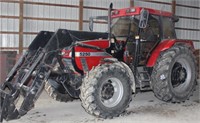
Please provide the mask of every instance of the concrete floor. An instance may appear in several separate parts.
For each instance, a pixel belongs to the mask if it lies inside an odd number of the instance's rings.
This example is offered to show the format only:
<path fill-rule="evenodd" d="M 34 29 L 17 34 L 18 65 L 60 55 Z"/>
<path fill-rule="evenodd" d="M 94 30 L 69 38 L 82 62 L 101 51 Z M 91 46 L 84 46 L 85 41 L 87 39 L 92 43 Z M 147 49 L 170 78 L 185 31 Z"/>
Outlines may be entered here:
<path fill-rule="evenodd" d="M 200 122 L 200 91 L 199 86 L 194 93 L 194 94 L 189 100 L 184 103 L 178 104 L 166 103 L 161 101 L 154 97 L 153 92 L 148 92 L 138 93 L 137 95 L 133 96 L 133 100 L 128 108 L 126 113 L 121 116 L 117 118 L 111 119 L 102 119 L 96 118 L 86 113 L 81 106 L 80 100 L 76 100 L 72 102 L 66 103 L 57 102 L 49 97 L 45 92 L 41 95 L 36 104 L 34 109 L 31 110 L 28 114 L 23 117 L 19 119 L 7 122 L 6 121 L 3 123 L 150 123 L 148 122 L 155 123 L 196 123 Z"/>

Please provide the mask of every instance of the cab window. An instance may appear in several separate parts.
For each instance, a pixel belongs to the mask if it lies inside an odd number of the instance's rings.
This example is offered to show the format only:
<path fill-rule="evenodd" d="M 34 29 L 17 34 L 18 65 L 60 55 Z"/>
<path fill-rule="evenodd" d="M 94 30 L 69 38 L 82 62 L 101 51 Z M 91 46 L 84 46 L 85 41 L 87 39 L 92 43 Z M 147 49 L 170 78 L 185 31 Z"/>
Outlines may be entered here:
<path fill-rule="evenodd" d="M 163 18 L 162 21 L 163 25 L 162 23 L 163 31 L 163 39 L 171 39 L 176 38 L 176 37 L 174 29 L 174 25 L 172 19 L 168 17 L 161 17 Z"/>
<path fill-rule="evenodd" d="M 149 18 L 148 23 L 146 28 L 142 29 L 141 34 L 141 39 L 149 41 L 157 41 L 160 35 L 159 20 L 158 22 L 159 18 L 158 16 L 150 15 Z"/>

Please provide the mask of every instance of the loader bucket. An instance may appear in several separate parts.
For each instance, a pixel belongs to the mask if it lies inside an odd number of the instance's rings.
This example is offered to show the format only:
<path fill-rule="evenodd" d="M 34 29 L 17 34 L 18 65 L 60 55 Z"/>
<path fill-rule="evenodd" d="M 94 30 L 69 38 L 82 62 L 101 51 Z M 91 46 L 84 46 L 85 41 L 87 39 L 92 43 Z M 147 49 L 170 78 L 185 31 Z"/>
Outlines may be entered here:
<path fill-rule="evenodd" d="M 40 47 L 44 48 L 46 45 L 48 41 L 49 41 L 53 34 L 53 32 L 52 32 L 43 31 L 39 32 L 37 36 L 35 38 L 31 43 L 28 48 L 29 52 L 30 51 L 36 50 Z"/>
<path fill-rule="evenodd" d="M 2 122 L 4 118 L 5 120 L 18 119 L 20 117 L 19 113 L 15 106 L 14 101 L 18 95 L 19 93 L 19 91 L 15 90 L 11 84 L 9 83 L 5 83 L 3 88 L 7 87 L 6 86 L 11 90 L 10 93 L 6 93 L 5 91 L 0 90 L 1 95 L 0 96 L 0 107 L 1 105 L 0 114 L 0 122 Z"/>

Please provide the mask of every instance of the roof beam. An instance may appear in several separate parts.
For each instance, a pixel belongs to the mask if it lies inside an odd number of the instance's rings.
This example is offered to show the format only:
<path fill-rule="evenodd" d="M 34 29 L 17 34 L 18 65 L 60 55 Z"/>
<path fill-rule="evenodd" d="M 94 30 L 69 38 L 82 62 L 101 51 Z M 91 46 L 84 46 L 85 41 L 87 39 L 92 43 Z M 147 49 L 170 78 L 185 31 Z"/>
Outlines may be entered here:
<path fill-rule="evenodd" d="M 82 31 L 83 29 L 83 1 L 85 0 L 79 0 L 79 30 Z"/>
<path fill-rule="evenodd" d="M 130 7 L 134 7 L 134 0 L 130 0 Z"/>
<path fill-rule="evenodd" d="M 19 7 L 20 8 L 19 15 L 19 54 L 22 54 L 23 52 L 23 16 L 24 4 L 24 0 L 20 0 Z"/>

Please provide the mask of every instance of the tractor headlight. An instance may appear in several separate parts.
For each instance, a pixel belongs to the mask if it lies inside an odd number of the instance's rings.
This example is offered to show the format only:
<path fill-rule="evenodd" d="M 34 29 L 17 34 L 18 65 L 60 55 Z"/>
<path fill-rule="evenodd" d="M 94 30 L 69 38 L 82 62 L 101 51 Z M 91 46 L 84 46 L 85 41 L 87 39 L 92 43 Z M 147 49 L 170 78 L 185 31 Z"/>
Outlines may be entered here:
<path fill-rule="evenodd" d="M 66 54 L 65 53 L 63 50 L 61 53 L 62 56 Z"/>
<path fill-rule="evenodd" d="M 111 43 L 115 43 L 115 41 L 112 37 L 111 42 Z"/>

